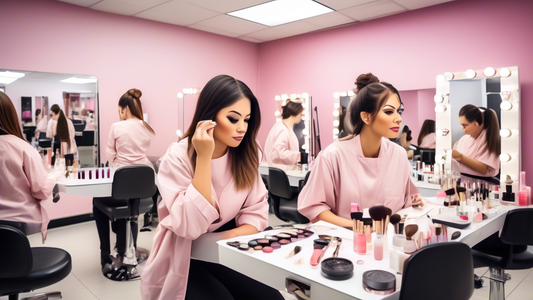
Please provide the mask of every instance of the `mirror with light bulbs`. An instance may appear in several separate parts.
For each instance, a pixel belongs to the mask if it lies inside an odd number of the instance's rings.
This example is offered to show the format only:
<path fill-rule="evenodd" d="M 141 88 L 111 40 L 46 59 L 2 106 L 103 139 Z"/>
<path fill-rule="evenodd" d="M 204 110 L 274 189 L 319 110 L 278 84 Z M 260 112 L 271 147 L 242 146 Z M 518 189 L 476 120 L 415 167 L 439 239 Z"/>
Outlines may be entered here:
<path fill-rule="evenodd" d="M 334 115 L 333 126 L 333 140 L 337 140 L 346 136 L 348 132 L 352 132 L 352 128 L 346 128 L 346 126 L 350 126 L 349 122 L 345 122 L 346 116 L 347 118 L 348 107 L 351 101 L 355 95 L 353 91 L 345 91 L 341 92 L 336 92 L 333 94 L 334 100 L 333 117 Z"/>
<path fill-rule="evenodd" d="M 283 120 L 281 118 L 282 108 L 288 101 L 292 101 L 297 103 L 301 103 L 304 109 L 302 115 L 302 119 L 300 123 L 294 125 L 293 130 L 298 139 L 299 144 L 299 148 L 309 154 L 309 159 L 312 159 L 313 149 L 315 148 L 313 139 L 311 137 L 313 132 L 312 127 L 312 99 L 310 95 L 305 92 L 301 94 L 290 94 L 290 97 L 288 94 L 276 95 L 275 100 L 277 104 L 277 109 L 275 112 L 276 122 L 280 122 Z"/>
<path fill-rule="evenodd" d="M 474 70 L 470 69 L 464 72 L 446 72 L 437 76 L 437 85 L 435 97 L 436 129 L 436 157 L 442 157 L 447 150 L 453 149 L 453 145 L 463 134 L 461 126 L 458 121 L 458 112 L 465 104 L 473 104 L 477 106 L 492 108 L 498 116 L 500 128 L 501 143 L 500 170 L 501 185 L 505 185 L 504 180 L 508 174 L 513 181 L 513 190 L 518 190 L 519 174 L 521 169 L 520 96 L 518 67 L 495 68 L 489 67 L 482 70 Z"/>

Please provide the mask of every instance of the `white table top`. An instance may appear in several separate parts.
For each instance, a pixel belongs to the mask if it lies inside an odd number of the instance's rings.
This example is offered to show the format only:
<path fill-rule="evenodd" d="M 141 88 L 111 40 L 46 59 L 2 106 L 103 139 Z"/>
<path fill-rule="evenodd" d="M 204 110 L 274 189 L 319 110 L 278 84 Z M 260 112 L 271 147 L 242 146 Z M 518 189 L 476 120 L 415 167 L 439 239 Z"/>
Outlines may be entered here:
<path fill-rule="evenodd" d="M 57 185 L 59 192 L 63 192 L 69 194 L 82 195 L 96 197 L 111 197 L 112 185 L 114 173 L 116 169 L 112 168 L 82 168 L 78 172 L 85 171 L 85 179 L 62 179 L 57 182 Z M 99 179 L 96 179 L 95 173 L 97 169 L 99 173 Z M 92 179 L 89 179 L 88 171 L 91 171 Z M 104 170 L 104 179 L 101 175 L 102 169 Z M 110 175 L 107 179 L 107 171 L 110 170 Z"/>
<path fill-rule="evenodd" d="M 288 177 L 290 185 L 293 187 L 298 187 L 299 185 L 299 181 L 304 179 L 307 173 L 299 169 L 295 169 L 297 170 L 284 170 Z M 259 167 L 260 174 L 263 175 L 269 175 L 269 171 L 268 167 L 270 167 L 266 164 L 261 164 Z"/>

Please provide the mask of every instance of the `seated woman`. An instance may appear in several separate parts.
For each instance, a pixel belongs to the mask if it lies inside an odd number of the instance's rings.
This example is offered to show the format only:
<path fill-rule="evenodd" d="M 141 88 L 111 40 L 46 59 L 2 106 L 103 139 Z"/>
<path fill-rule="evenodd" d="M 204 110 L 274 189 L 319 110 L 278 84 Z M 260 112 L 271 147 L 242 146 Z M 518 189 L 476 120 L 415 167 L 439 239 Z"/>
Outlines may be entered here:
<path fill-rule="evenodd" d="M 226 75 L 219 75 L 210 80 L 200 93 L 192 122 L 183 139 L 173 145 L 164 157 L 159 169 L 158 180 L 162 199 L 158 207 L 160 224 L 154 240 L 153 249 L 144 269 L 141 281 L 142 300 L 165 299 L 249 299 L 252 294 L 254 299 L 283 299 L 279 292 L 222 265 L 191 259 L 191 248 L 196 239 L 203 234 L 212 232 L 234 219 L 237 227 L 222 232 L 223 239 L 256 233 L 268 226 L 268 207 L 266 199 L 267 192 L 259 174 L 260 148 L 256 140 L 261 118 L 259 104 L 253 93 L 243 82 Z"/>
<path fill-rule="evenodd" d="M 46 116 L 43 117 L 43 115 L 41 109 L 37 109 L 35 114 L 36 118 L 36 122 L 37 126 L 36 127 L 35 138 L 38 139 L 40 135 L 41 132 L 46 132 L 47 128 L 47 125 L 48 121 Z"/>
<path fill-rule="evenodd" d="M 46 238 L 49 219 L 46 211 L 41 202 L 51 198 L 56 179 L 48 176 L 39 153 L 23 138 L 16 111 L 9 97 L 4 93 L 0 91 L 0 154 L 0 205 L 0 220 L 26 223 L 27 227 L 26 235 L 41 232 L 44 242 Z"/>
<path fill-rule="evenodd" d="M 47 138 L 52 138 L 57 135 L 60 140 L 60 150 L 62 155 L 69 154 L 73 154 L 75 160 L 79 159 L 78 158 L 78 152 L 76 143 L 75 138 L 75 129 L 73 124 L 71 120 L 66 117 L 62 109 L 56 104 L 53 104 L 50 109 L 50 119 L 48 123 L 46 134 Z"/>
<path fill-rule="evenodd" d="M 153 168 L 152 163 L 146 158 L 146 153 L 155 135 L 154 130 L 144 121 L 142 106 L 140 99 L 142 95 L 141 91 L 137 89 L 130 89 L 119 98 L 118 107 L 119 117 L 121 121 L 111 125 L 106 151 L 107 157 L 110 162 L 110 166 L 114 168 L 131 165 L 145 165 Z M 102 268 L 107 263 L 111 264 L 110 251 L 109 218 L 99 209 L 93 205 L 93 212 L 100 240 L 101 260 Z M 113 222 L 113 230 L 117 235 L 117 251 L 120 258 L 124 255 L 126 248 L 125 242 L 126 226 L 126 219 L 120 219 Z M 132 222 L 132 232 L 136 237 L 138 230 L 138 226 L 136 222 Z M 92 202 L 105 201 L 109 201 L 109 198 L 94 198 Z M 158 206 L 155 202 L 154 207 Z M 136 240 L 134 237 L 134 244 Z"/>
<path fill-rule="evenodd" d="M 295 166 L 300 160 L 300 153 L 298 139 L 293 130 L 293 126 L 301 121 L 304 108 L 300 103 L 289 101 L 282 109 L 282 122 L 276 122 L 268 134 L 265 144 L 265 159 L 269 166 L 278 166 L 284 169 L 288 167 Z"/>
<path fill-rule="evenodd" d="M 402 129 L 396 140 L 396 141 L 400 146 L 406 150 L 408 159 L 412 159 L 414 155 L 414 150 L 410 149 L 412 137 L 411 135 L 411 131 L 407 125 L 405 125 Z"/>
<path fill-rule="evenodd" d="M 459 121 L 463 128 L 464 136 L 456 142 L 453 148 L 452 156 L 459 164 L 461 173 L 484 177 L 493 177 L 499 174 L 500 161 L 499 160 L 501 145 L 499 130 L 499 125 L 496 113 L 493 110 L 469 104 L 462 107 L 459 113 Z"/>
<path fill-rule="evenodd" d="M 418 147 L 420 148 L 431 149 L 435 149 L 436 147 L 435 121 L 434 120 L 426 119 L 423 124 L 421 128 L 417 142 L 418 142 Z"/>
<path fill-rule="evenodd" d="M 362 88 L 350 105 L 350 120 L 354 126 L 354 134 L 328 146 L 318 158 L 307 183 L 301 192 L 298 199 L 298 209 L 300 213 L 314 222 L 321 220 L 351 229 L 350 210 L 351 203 L 358 203 L 361 209 L 367 208 L 377 205 L 384 205 L 390 208 L 394 213 L 403 208 L 415 204 L 420 204 L 419 199 L 413 202 L 413 198 L 418 199 L 418 190 L 411 181 L 410 176 L 411 168 L 407 158 L 406 151 L 400 146 L 388 140 L 397 136 L 401 121 L 402 105 L 398 91 L 390 84 L 383 82 L 372 83 Z"/>

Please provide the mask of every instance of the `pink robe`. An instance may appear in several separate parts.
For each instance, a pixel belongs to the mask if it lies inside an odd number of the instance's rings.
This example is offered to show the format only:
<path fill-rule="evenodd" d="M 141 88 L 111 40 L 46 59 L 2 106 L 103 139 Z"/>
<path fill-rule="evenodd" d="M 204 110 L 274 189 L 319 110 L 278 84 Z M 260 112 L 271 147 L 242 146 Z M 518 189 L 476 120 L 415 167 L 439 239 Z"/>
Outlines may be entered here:
<path fill-rule="evenodd" d="M 190 260 L 191 243 L 202 234 L 213 231 L 235 217 L 237 226 L 249 224 L 261 231 L 268 225 L 268 214 L 267 193 L 258 171 L 255 183 L 251 189 L 237 191 L 229 170 L 228 153 L 223 157 L 212 162 L 212 197 L 220 211 L 216 209 L 196 190 L 192 184 L 194 173 L 187 152 L 187 140 L 185 139 L 171 146 L 170 150 L 165 156 L 160 166 L 158 176 L 158 187 L 161 193 L 162 199 L 158 206 L 159 217 L 161 221 L 155 236 L 152 251 L 143 272 L 141 282 L 141 294 L 143 300 L 168 299 L 181 300 L 185 298 Z M 214 187 L 219 186 L 221 182 L 226 184 L 219 198 Z M 226 164 L 227 168 L 219 167 Z"/>
<path fill-rule="evenodd" d="M 467 157 L 474 159 L 488 166 L 487 173 L 480 173 L 472 169 L 461 163 L 459 163 L 460 168 L 460 172 L 473 175 L 487 177 L 491 177 L 495 176 L 499 173 L 500 163 L 499 156 L 494 153 L 490 153 L 486 148 L 486 129 L 484 129 L 475 140 L 472 136 L 466 134 L 457 141 L 453 148 Z"/>
<path fill-rule="evenodd" d="M 40 202 L 51 198 L 53 189 L 55 185 L 55 180 L 49 177 L 43 165 L 42 160 L 38 152 L 27 142 L 13 135 L 0 135 L 0 220 L 23 222 L 28 225 L 28 230 L 27 234 L 31 234 L 41 231 L 44 243 L 46 238 L 49 219 L 45 209 Z"/>
<path fill-rule="evenodd" d="M 269 166 L 292 166 L 297 164 L 300 160 L 299 143 L 294 131 L 289 129 L 283 122 L 277 122 L 270 131 L 266 140 L 264 151 L 266 161 Z"/>
<path fill-rule="evenodd" d="M 128 119 L 128 120 L 117 122 L 111 125 L 108 141 L 108 145 L 106 149 L 107 158 L 111 166 L 116 168 L 128 165 L 145 165 L 153 167 L 152 163 L 147 158 L 146 153 L 155 135 L 144 126 L 141 120 L 135 119 Z"/>
<path fill-rule="evenodd" d="M 378 158 L 366 158 L 363 154 L 359 135 L 349 140 L 335 142 L 327 147 L 318 157 L 312 170 L 308 181 L 298 197 L 298 211 L 311 220 L 315 219 L 320 213 L 326 210 L 331 210 L 334 214 L 344 218 L 350 219 L 350 203 L 358 203 L 361 210 L 377 205 L 384 205 L 390 208 L 394 213 L 407 206 L 411 205 L 412 200 L 411 196 L 418 193 L 418 189 L 414 185 L 410 178 L 410 167 L 405 150 L 400 146 L 383 138 Z"/>
<path fill-rule="evenodd" d="M 74 156 L 77 157 L 77 153 L 78 151 L 75 139 L 75 129 L 73 124 L 71 120 L 67 118 L 67 120 L 69 135 L 71 146 L 68 152 L 76 155 Z M 57 133 L 57 120 L 50 119 L 50 120 L 47 127 L 46 134 L 47 138 L 53 138 Z"/>
<path fill-rule="evenodd" d="M 436 147 L 436 134 L 434 133 L 429 133 L 423 138 L 421 143 L 418 146 L 421 148 L 431 149 L 435 149 Z"/>

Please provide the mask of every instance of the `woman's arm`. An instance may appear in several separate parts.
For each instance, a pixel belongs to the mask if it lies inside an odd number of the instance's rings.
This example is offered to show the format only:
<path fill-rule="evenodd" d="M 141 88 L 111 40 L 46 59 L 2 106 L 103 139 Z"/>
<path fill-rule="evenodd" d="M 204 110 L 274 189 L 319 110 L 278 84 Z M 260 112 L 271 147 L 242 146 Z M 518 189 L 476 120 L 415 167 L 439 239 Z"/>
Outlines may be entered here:
<path fill-rule="evenodd" d="M 192 139 L 192 143 L 197 153 L 196 166 L 192 183 L 194 187 L 212 206 L 216 208 L 211 197 L 211 161 L 214 149 L 215 148 L 213 136 L 213 129 L 215 126 L 214 122 L 210 121 L 202 121 L 198 123 L 197 128 Z"/>
<path fill-rule="evenodd" d="M 459 162 L 460 163 L 480 173 L 485 174 L 488 172 L 488 166 L 485 164 L 477 160 L 471 158 L 465 155 L 464 155 L 456 150 L 453 150 L 452 154 L 452 158 Z"/>
<path fill-rule="evenodd" d="M 313 223 L 318 221 L 320 220 L 339 226 L 349 229 L 353 229 L 353 221 L 348 219 L 343 218 L 336 215 L 332 212 L 329 210 L 327 210 L 322 212 L 318 215 L 316 219 L 312 220 Z"/>

